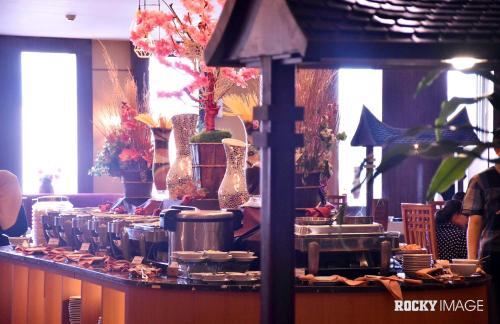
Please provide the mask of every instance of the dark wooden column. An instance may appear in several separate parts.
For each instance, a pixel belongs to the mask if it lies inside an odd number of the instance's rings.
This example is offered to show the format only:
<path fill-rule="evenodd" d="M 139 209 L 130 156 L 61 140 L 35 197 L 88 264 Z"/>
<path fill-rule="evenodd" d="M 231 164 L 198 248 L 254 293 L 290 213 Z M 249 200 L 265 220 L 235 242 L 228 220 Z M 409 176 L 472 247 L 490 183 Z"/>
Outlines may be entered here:
<path fill-rule="evenodd" d="M 424 124 L 433 125 L 435 119 L 439 114 L 441 102 L 447 99 L 447 90 L 446 73 L 438 78 L 429 88 L 425 89 L 415 98 L 414 94 L 419 82 L 430 71 L 426 70 L 391 69 L 383 71 L 383 122 L 394 127 L 409 128 Z M 389 199 L 389 215 L 401 215 L 400 202 L 424 203 L 428 186 L 440 162 L 439 160 L 426 160 L 419 158 L 409 158 L 400 165 L 383 174 L 382 180 L 383 198 Z"/>
<path fill-rule="evenodd" d="M 22 104 L 21 75 L 21 57 L 20 52 L 16 45 L 12 40 L 12 37 L 0 36 L 0 66 L 2 72 L 0 76 L 0 169 L 5 169 L 17 175 L 22 182 L 22 112 L 21 108 Z"/>
<path fill-rule="evenodd" d="M 500 128 L 500 104 L 496 104 L 494 105 L 493 118 L 493 128 L 494 130 Z M 497 69 L 494 71 L 495 75 L 499 75 L 500 73 L 500 69 Z M 496 93 L 500 92 L 496 87 L 494 90 Z"/>
<path fill-rule="evenodd" d="M 294 323 L 294 317 L 294 178 L 295 170 L 294 155 L 297 138 L 295 134 L 295 120 L 300 117 L 300 111 L 295 108 L 295 67 L 291 65 L 284 65 L 267 57 L 261 59 L 262 77 L 262 106 L 256 109 L 255 117 L 261 121 L 261 131 L 254 134 L 254 143 L 261 148 L 261 183 L 262 205 L 261 229 L 262 233 L 261 250 L 261 266 L 262 274 L 261 297 L 261 323 L 265 324 Z"/>

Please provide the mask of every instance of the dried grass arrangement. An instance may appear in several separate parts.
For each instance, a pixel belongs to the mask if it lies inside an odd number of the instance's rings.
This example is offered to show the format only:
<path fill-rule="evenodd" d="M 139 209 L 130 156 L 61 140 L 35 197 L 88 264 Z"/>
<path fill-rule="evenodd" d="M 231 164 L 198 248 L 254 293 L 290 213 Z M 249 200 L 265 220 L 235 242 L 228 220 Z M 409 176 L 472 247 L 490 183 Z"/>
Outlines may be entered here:
<path fill-rule="evenodd" d="M 296 172 L 306 175 L 312 172 L 321 172 L 322 178 L 329 178 L 331 175 L 331 151 L 333 145 L 337 139 L 338 128 L 339 124 L 339 113 L 337 103 L 337 93 L 335 85 L 338 77 L 338 72 L 334 70 L 306 69 L 298 69 L 296 76 L 296 102 L 298 106 L 304 107 L 304 121 L 298 122 L 296 126 L 297 132 L 303 134 L 304 138 L 304 147 L 296 149 Z M 343 135 L 338 138 L 342 139 Z"/>
<path fill-rule="evenodd" d="M 151 170 L 153 149 L 151 141 L 149 127 L 135 118 L 140 114 L 147 112 L 149 107 L 147 92 L 141 97 L 145 100 L 138 100 L 137 91 L 137 85 L 132 75 L 129 71 L 124 80 L 120 80 L 117 68 L 104 44 L 100 43 L 112 90 L 105 106 L 102 119 L 96 123 L 96 128 L 103 134 L 105 141 L 102 149 L 98 153 L 93 166 L 88 173 L 95 176 L 109 175 L 115 177 L 123 176 L 124 172 L 136 171 L 141 173 L 141 180 L 147 181 Z M 120 121 L 115 123 L 103 122 L 114 120 Z"/>

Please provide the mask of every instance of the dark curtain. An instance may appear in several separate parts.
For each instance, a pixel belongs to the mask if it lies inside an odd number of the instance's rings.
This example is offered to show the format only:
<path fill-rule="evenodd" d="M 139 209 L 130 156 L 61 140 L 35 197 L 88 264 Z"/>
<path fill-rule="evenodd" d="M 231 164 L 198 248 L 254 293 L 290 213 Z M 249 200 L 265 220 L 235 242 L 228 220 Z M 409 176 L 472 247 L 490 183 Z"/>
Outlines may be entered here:
<path fill-rule="evenodd" d="M 447 99 L 447 86 L 446 73 L 438 78 L 430 87 L 425 89 L 415 98 L 414 94 L 418 84 L 423 77 L 428 74 L 429 70 L 407 70 L 392 69 L 383 71 L 383 122 L 391 126 L 401 128 L 409 128 L 424 124 L 433 124 L 435 119 L 439 114 L 441 102 Z M 424 203 L 426 191 L 434 173 L 439 165 L 440 160 L 427 160 L 419 158 L 409 158 L 400 165 L 383 174 L 382 178 L 383 188 L 383 197 L 389 200 L 389 215 L 401 216 L 400 206 L 401 202 L 416 203 Z"/>

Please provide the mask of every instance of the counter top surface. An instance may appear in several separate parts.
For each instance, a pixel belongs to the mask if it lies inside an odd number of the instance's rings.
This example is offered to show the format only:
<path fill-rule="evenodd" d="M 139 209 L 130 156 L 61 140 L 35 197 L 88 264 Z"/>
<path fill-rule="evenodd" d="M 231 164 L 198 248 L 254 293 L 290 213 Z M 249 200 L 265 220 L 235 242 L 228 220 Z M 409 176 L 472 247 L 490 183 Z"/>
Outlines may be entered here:
<path fill-rule="evenodd" d="M 40 256 L 24 255 L 15 251 L 11 246 L 0 247 L 0 261 L 4 260 L 27 266 L 33 266 L 53 271 L 62 272 L 64 275 L 77 278 L 88 279 L 95 282 L 107 282 L 111 284 L 126 286 L 162 289 L 178 289 L 220 291 L 237 291 L 244 292 L 259 291 L 260 287 L 259 283 L 246 284 L 232 283 L 231 282 L 222 284 L 195 282 L 190 280 L 167 277 L 159 277 L 146 280 L 129 277 L 128 273 L 112 272 L 106 272 L 98 268 L 86 268 L 70 263 L 62 263 L 56 262 L 44 256 Z M 380 285 L 374 283 L 364 286 L 350 287 L 343 284 L 328 283 L 319 285 L 310 285 L 296 284 L 296 292 L 330 292 L 383 291 L 386 289 Z M 445 284 L 434 282 L 425 282 L 421 285 L 415 285 L 401 284 L 403 291 L 408 290 L 423 290 L 446 289 L 463 288 L 481 285 L 486 283 L 489 279 L 486 277 L 482 277 L 458 282 Z"/>

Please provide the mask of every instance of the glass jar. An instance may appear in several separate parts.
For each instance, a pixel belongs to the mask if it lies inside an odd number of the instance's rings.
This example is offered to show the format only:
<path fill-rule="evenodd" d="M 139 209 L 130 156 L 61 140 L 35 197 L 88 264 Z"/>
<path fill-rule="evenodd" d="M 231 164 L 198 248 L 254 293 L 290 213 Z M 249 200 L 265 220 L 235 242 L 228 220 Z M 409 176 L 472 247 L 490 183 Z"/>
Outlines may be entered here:
<path fill-rule="evenodd" d="M 71 210 L 73 207 L 73 205 L 66 196 L 44 196 L 33 199 L 34 203 L 32 207 L 32 240 L 35 245 L 40 245 L 45 243 L 44 230 L 42 219 L 43 216 L 47 216 L 49 212 L 62 212 Z"/>

